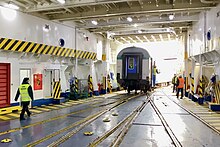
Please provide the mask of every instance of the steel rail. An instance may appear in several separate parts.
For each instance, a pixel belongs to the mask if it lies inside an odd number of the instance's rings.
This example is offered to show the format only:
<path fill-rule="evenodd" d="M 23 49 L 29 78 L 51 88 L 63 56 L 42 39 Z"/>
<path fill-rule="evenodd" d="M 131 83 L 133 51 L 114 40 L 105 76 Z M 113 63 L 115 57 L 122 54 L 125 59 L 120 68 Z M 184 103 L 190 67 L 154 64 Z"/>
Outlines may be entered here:
<path fill-rule="evenodd" d="M 147 97 L 147 100 L 143 103 L 142 104 L 137 111 L 137 113 L 133 116 L 135 117 L 133 117 L 126 123 L 117 136 L 116 138 L 115 136 L 115 140 L 113 140 L 110 146 L 111 147 L 118 147 L 123 139 L 125 135 L 126 135 L 129 130 L 129 129 L 132 125 L 133 122 L 145 107 L 149 102 L 151 98 L 152 97 Z"/>
<path fill-rule="evenodd" d="M 162 124 L 164 127 L 167 133 L 170 137 L 173 142 L 173 144 L 177 147 L 182 147 L 182 145 L 173 132 L 164 118 L 162 114 L 161 114 L 159 110 L 156 106 L 153 101 L 150 101 L 150 103 L 153 108 L 157 114 L 162 123 Z"/>
<path fill-rule="evenodd" d="M 169 97 L 171 96 L 169 96 L 164 92 L 162 91 L 168 98 L 180 107 L 194 117 L 200 121 L 207 126 L 220 135 L 220 131 L 214 127 L 212 126 L 204 120 L 191 111 L 187 109 L 180 104 L 179 104 L 173 100 L 171 100 L 173 99 Z"/>
<path fill-rule="evenodd" d="M 53 137 L 58 135 L 75 127 L 79 126 L 79 127 L 74 129 L 66 134 L 66 135 L 51 143 L 49 146 L 57 146 L 62 143 L 69 139 L 69 138 L 75 134 L 87 125 L 99 117 L 103 114 L 109 111 L 114 108 L 123 104 L 126 102 L 124 99 L 129 99 L 129 100 L 133 98 L 137 97 L 137 95 L 129 97 L 128 97 L 118 100 L 115 102 L 116 104 L 110 108 L 101 110 L 94 114 L 89 116 L 86 118 L 64 128 L 46 136 L 45 137 L 28 144 L 25 146 L 30 147 L 35 146 Z M 107 106 L 107 103 L 106 105 L 103 106 Z M 112 103 L 109 104 L 112 105 Z M 98 105 L 97 107 L 99 107 Z M 103 107 L 102 105 L 101 107 Z"/>
<path fill-rule="evenodd" d="M 47 123 L 53 121 L 67 117 L 71 115 L 80 113 L 88 111 L 92 110 L 91 109 L 100 107 L 101 106 L 97 106 L 95 107 L 89 108 L 77 111 L 72 112 L 64 115 L 50 118 L 46 120 L 41 121 L 28 125 L 16 128 L 15 128 L 1 132 L 0 131 L 0 136 L 11 133 L 19 131 L 25 129 L 38 125 Z M 116 101 L 108 103 L 105 105 L 116 103 L 119 101 L 117 99 Z M 129 97 L 125 97 L 128 98 L 129 100 Z M 101 103 L 103 102 L 98 102 Z M 61 109 L 63 109 L 62 107 Z"/>

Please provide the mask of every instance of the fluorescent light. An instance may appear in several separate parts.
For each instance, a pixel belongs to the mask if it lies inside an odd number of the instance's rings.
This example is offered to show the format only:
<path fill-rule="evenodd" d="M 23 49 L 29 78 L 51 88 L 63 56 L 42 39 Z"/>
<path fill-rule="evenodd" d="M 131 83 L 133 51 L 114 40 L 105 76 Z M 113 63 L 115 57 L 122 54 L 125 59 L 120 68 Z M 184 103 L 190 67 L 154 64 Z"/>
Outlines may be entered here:
<path fill-rule="evenodd" d="M 132 22 L 132 18 L 131 17 L 127 17 L 127 21 L 130 22 Z"/>
<path fill-rule="evenodd" d="M 98 23 L 98 22 L 94 20 L 90 21 L 93 23 L 91 24 L 97 25 Z"/>
<path fill-rule="evenodd" d="M 169 42 L 171 40 L 170 35 L 169 33 L 168 36 Z"/>
<path fill-rule="evenodd" d="M 140 30 L 138 30 L 138 33 L 142 33 L 142 31 Z"/>
<path fill-rule="evenodd" d="M 64 4 L 65 4 L 65 0 L 57 0 L 59 3 Z"/>
<path fill-rule="evenodd" d="M 159 36 L 162 42 L 163 40 L 164 42 L 163 37 L 160 33 Z"/>
<path fill-rule="evenodd" d="M 174 15 L 172 14 L 169 15 L 169 20 L 173 20 L 174 19 Z"/>
<path fill-rule="evenodd" d="M 2 15 L 5 20 L 12 21 L 16 18 L 17 14 L 17 11 L 13 9 L 11 9 L 7 7 L 1 7 L 0 5 L 0 11 Z"/>
<path fill-rule="evenodd" d="M 12 3 L 8 3 L 10 4 L 5 5 L 6 7 L 11 9 L 18 10 L 20 8 L 18 6 Z"/>
<path fill-rule="evenodd" d="M 136 23 L 132 26 L 137 27 L 138 25 Z"/>

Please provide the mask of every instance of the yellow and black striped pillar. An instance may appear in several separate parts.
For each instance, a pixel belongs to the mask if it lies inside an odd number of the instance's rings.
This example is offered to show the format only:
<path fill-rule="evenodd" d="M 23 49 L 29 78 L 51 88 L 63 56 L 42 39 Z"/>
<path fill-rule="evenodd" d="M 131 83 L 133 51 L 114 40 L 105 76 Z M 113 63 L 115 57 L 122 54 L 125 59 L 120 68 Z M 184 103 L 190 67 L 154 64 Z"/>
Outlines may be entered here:
<path fill-rule="evenodd" d="M 200 98 L 204 97 L 203 96 L 203 91 L 202 86 L 203 88 L 202 81 L 202 76 L 199 81 L 199 85 L 198 92 Z"/>
<path fill-rule="evenodd" d="M 193 98 L 194 96 L 194 77 L 191 77 L 191 94 Z"/>
<path fill-rule="evenodd" d="M 194 77 L 191 77 L 191 94 L 194 95 Z"/>
<path fill-rule="evenodd" d="M 88 78 L 88 88 L 89 96 L 91 97 L 93 94 L 93 83 L 92 76 L 89 75 Z"/>
<path fill-rule="evenodd" d="M 101 94 L 106 94 L 106 78 L 107 77 L 103 76 L 103 78 L 102 82 L 103 80 L 102 85 Z"/>
<path fill-rule="evenodd" d="M 78 94 L 78 80 L 75 76 L 75 86 L 74 84 L 75 89 L 75 93 Z"/>
<path fill-rule="evenodd" d="M 54 80 L 53 85 L 53 92 L 52 92 L 54 100 L 55 99 L 59 99 L 60 98 L 61 90 L 61 86 L 60 81 L 55 82 Z"/>
<path fill-rule="evenodd" d="M 215 87 L 215 91 L 216 101 L 217 104 L 220 104 L 220 83 L 216 83 Z"/>
<path fill-rule="evenodd" d="M 111 93 L 112 93 L 112 88 L 110 78 L 110 76 L 108 74 L 107 80 L 108 88 L 108 92 Z"/>

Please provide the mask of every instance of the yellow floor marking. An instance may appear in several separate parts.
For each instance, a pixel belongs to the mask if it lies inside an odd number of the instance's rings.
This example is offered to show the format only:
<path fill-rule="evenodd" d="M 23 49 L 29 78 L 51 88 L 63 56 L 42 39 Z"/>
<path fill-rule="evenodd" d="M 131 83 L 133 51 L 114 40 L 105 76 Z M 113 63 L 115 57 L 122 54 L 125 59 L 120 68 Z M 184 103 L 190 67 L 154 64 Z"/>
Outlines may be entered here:
<path fill-rule="evenodd" d="M 60 108 L 66 108 L 66 106 L 60 105 L 53 105 Z"/>
<path fill-rule="evenodd" d="M 60 108 L 53 106 L 43 106 L 46 108 L 52 109 L 56 109 L 56 110 Z"/>
<path fill-rule="evenodd" d="M 212 126 L 216 127 L 220 127 L 220 123 L 212 123 Z M 211 124 L 211 123 L 210 122 L 210 124 Z"/>
<path fill-rule="evenodd" d="M 205 120 L 210 119 L 220 120 L 220 117 L 211 116 L 207 117 L 202 117 L 201 115 L 201 118 Z"/>
<path fill-rule="evenodd" d="M 220 127 L 214 127 L 218 130 L 220 130 Z"/>
<path fill-rule="evenodd" d="M 12 113 L 6 115 L 9 116 L 16 117 L 16 118 L 20 117 L 20 114 Z"/>
<path fill-rule="evenodd" d="M 70 104 L 64 103 L 61 105 L 68 106 L 68 107 L 73 105 Z"/>
<path fill-rule="evenodd" d="M 206 122 L 211 123 L 220 123 L 220 119 L 218 120 L 206 120 Z"/>
<path fill-rule="evenodd" d="M 6 116 L 0 116 L 0 119 L 3 120 L 9 120 L 12 119 Z"/>
<path fill-rule="evenodd" d="M 38 107 L 34 109 L 45 111 L 50 111 L 50 109 L 39 107 Z"/>
<path fill-rule="evenodd" d="M 64 104 L 70 104 L 71 105 L 78 104 L 78 102 L 67 102 Z"/>
<path fill-rule="evenodd" d="M 71 104 L 75 102 L 64 102 L 66 103 L 62 103 L 65 104 Z"/>
<path fill-rule="evenodd" d="M 209 114 L 205 113 L 207 114 L 196 114 L 197 116 L 202 117 L 220 117 L 220 115 L 213 114 Z"/>
<path fill-rule="evenodd" d="M 42 111 L 34 109 L 30 109 L 30 112 L 39 113 L 43 112 Z"/>

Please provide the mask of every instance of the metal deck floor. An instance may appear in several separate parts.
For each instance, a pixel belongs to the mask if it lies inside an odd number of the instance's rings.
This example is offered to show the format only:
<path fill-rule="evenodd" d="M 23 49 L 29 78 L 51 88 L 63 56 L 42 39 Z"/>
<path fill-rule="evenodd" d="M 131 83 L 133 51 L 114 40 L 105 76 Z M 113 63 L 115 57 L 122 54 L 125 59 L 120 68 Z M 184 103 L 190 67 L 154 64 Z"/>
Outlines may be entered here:
<path fill-rule="evenodd" d="M 214 124 L 214 128 L 220 126 L 220 114 L 211 111 L 207 108 L 196 104 L 186 98 L 182 100 L 179 100 L 174 97 L 169 88 L 155 90 L 153 100 L 175 135 L 184 147 L 198 147 L 202 146 L 211 147 L 220 147 L 220 136 L 206 125 L 177 105 L 183 106 L 210 124 Z M 36 145 L 40 147 L 49 145 L 52 142 L 69 133 L 67 132 L 76 128 L 74 127 L 61 133 L 47 139 L 48 135 L 50 135 L 57 131 L 67 127 L 75 122 L 80 120 L 94 113 L 102 108 L 92 108 L 92 103 L 82 103 L 82 104 L 57 110 L 55 110 L 35 115 L 25 121 L 13 120 L 0 122 L 1 127 L 0 130 L 0 139 L 10 138 L 13 141 L 9 143 L 1 143 L 0 146 L 5 147 L 7 146 L 12 147 L 16 147 L 25 146 L 29 143 L 46 137 L 47 140 Z M 158 116 L 148 103 L 133 123 L 123 140 L 120 146 L 125 147 L 136 147 L 134 146 L 143 147 L 150 146 L 157 147 L 161 147 L 173 146 L 172 141 L 163 126 Z M 102 135 L 102 133 L 108 130 L 118 123 L 123 117 L 131 112 L 133 108 L 139 105 L 146 97 L 142 97 L 137 100 L 131 100 L 132 104 L 129 108 L 125 105 L 110 111 L 79 131 L 79 132 L 60 145 L 64 147 L 70 147 L 74 146 L 81 147 L 88 146 L 91 141 Z M 109 146 L 111 141 L 113 140 L 117 133 L 114 133 L 107 139 L 98 145 L 104 147 Z M 95 133 L 91 136 L 86 136 L 82 133 L 87 131 L 91 131 Z M 79 114 L 72 112 L 75 111 L 80 111 L 86 108 L 90 110 Z M 112 121 L 104 123 L 102 121 L 104 117 L 109 117 Z M 103 99 L 107 101 L 112 101 L 115 99 L 107 96 Z M 119 116 L 111 116 L 112 112 L 117 112 Z M 12 132 L 4 132 L 9 130 Z M 108 96 L 115 96 L 113 94 Z"/>

